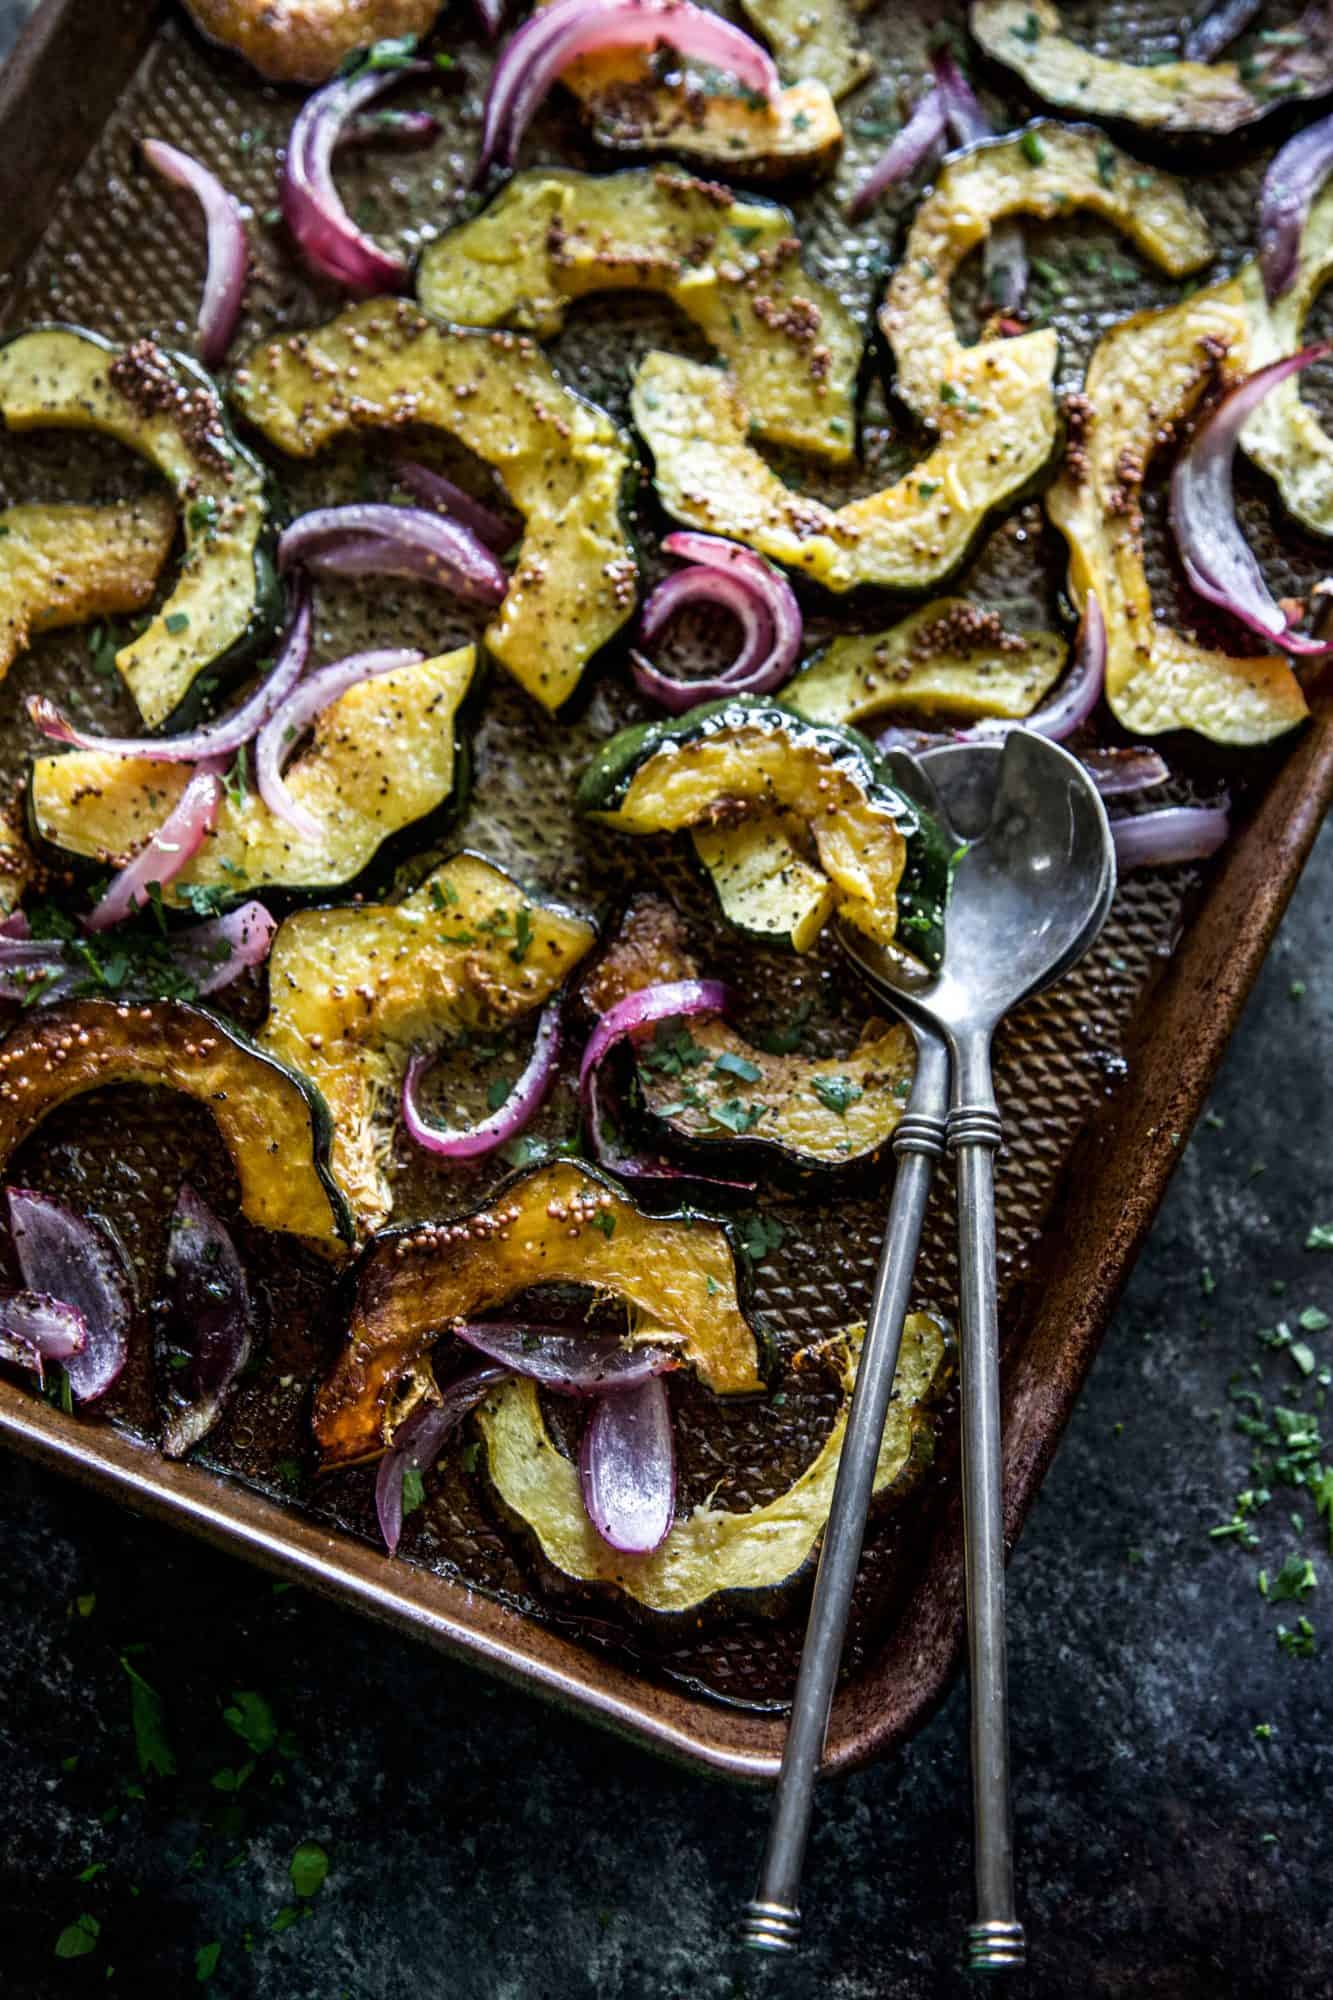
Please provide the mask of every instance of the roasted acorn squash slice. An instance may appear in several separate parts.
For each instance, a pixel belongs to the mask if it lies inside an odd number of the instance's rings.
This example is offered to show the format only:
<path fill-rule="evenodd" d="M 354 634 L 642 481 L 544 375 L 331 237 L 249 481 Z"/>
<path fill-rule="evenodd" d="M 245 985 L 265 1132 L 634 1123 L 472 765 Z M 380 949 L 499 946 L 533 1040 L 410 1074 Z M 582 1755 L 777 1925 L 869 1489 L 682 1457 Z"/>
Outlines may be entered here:
<path fill-rule="evenodd" d="M 1125 121 L 1143 130 L 1167 133 L 1227 134 L 1256 120 L 1305 88 L 1299 77 L 1282 89 L 1265 89 L 1262 76 L 1249 83 L 1238 62 L 1169 61 L 1147 65 L 1099 55 L 1076 44 L 1065 31 L 1060 12 L 1049 0 L 973 0 L 969 19 L 973 35 L 987 54 L 1020 76 L 1031 91 L 1049 105 L 1080 115 Z M 1309 88 L 1328 88 L 1327 62 L 1322 65 L 1322 84 L 1312 76 Z"/>
<path fill-rule="evenodd" d="M 284 773 L 288 790 L 321 823 L 319 840 L 309 840 L 271 813 L 253 787 L 229 784 L 215 827 L 198 852 L 162 892 L 167 904 L 183 906 L 195 886 L 246 894 L 267 886 L 309 891 L 349 883 L 367 867 L 386 838 L 441 808 L 453 793 L 458 762 L 455 740 L 456 716 L 475 674 L 475 648 L 466 648 L 367 680 L 351 688 L 317 717 L 309 745 L 295 754 Z M 140 848 L 176 804 L 194 767 L 83 750 L 35 759 L 29 785 L 29 814 L 36 837 L 67 854 L 102 861 L 124 858 Z"/>
<path fill-rule="evenodd" d="M 439 0 L 306 0 L 185 0 L 186 10 L 206 38 L 240 55 L 268 80 L 277 82 L 320 83 L 333 75 L 345 59 L 378 40 L 426 33 L 439 11 Z"/>
<path fill-rule="evenodd" d="M 695 1151 L 769 1157 L 803 1174 L 852 1166 L 863 1169 L 882 1155 L 901 1119 L 915 1069 L 914 1042 L 905 1026 L 871 1019 L 847 1056 L 817 1058 L 792 1050 L 780 1054 L 755 1045 L 720 1016 L 698 1016 L 636 1043 L 636 1089 L 643 1111 L 677 1143 Z M 657 897 L 643 897 L 630 907 L 619 933 L 583 986 L 586 998 L 601 1012 L 649 984 L 698 978 L 701 974 L 675 910 Z"/>
<path fill-rule="evenodd" d="M 637 170 L 604 177 L 551 168 L 516 175 L 487 209 L 426 249 L 417 276 L 417 291 L 426 309 L 475 326 L 509 325 L 549 338 L 559 331 L 570 301 L 606 289 L 648 290 L 666 295 L 701 329 L 724 359 L 757 435 L 843 462 L 854 450 L 856 385 L 865 341 L 834 294 L 803 271 L 791 212 L 772 203 L 737 198 L 727 189 L 668 171 Z"/>
<path fill-rule="evenodd" d="M 770 46 L 784 80 L 811 79 L 823 84 L 835 99 L 850 93 L 872 73 L 875 64 L 857 41 L 855 14 L 842 0 L 741 0 L 742 10 Z"/>
<path fill-rule="evenodd" d="M 1323 536 L 1333 535 L 1333 439 L 1312 407 L 1302 397 L 1295 377 L 1279 383 L 1262 401 L 1241 434 L 1241 443 L 1248 456 L 1274 480 L 1286 510 L 1303 526 Z M 1328 188 L 1314 204 L 1302 236 L 1299 265 L 1292 286 L 1273 303 L 1268 302 L 1258 264 L 1247 264 L 1239 274 L 1248 311 L 1250 336 L 1246 368 L 1253 371 L 1299 350 L 1306 318 L 1333 272 L 1333 188 Z"/>
<path fill-rule="evenodd" d="M 272 631 L 279 604 L 268 547 L 270 525 L 265 473 L 229 432 L 215 386 L 193 362 L 140 339 L 121 351 L 96 334 L 65 326 L 45 326 L 15 335 L 0 347 L 0 416 L 11 431 L 45 427 L 86 428 L 109 436 L 140 454 L 167 479 L 182 510 L 186 547 L 175 586 L 147 629 L 118 652 L 116 665 L 149 726 L 164 723 L 201 684 L 244 664 Z"/>
<path fill-rule="evenodd" d="M 1047 498 L 1048 513 L 1069 542 L 1069 589 L 1080 610 L 1090 589 L 1098 598 L 1107 629 L 1107 699 L 1123 726 L 1143 736 L 1186 727 L 1218 742 L 1242 746 L 1263 743 L 1292 727 L 1308 713 L 1303 693 L 1285 657 L 1237 657 L 1207 646 L 1156 620 L 1144 559 L 1141 496 L 1148 465 L 1165 436 L 1192 411 L 1223 357 L 1242 375 L 1246 368 L 1247 319 L 1242 286 L 1234 282 L 1199 293 L 1167 311 L 1137 314 L 1113 327 L 1096 348 L 1087 375 L 1077 443 Z"/>
<path fill-rule="evenodd" d="M 350 1464 L 380 1455 L 405 1411 L 433 1392 L 429 1351 L 453 1322 L 494 1311 L 522 1291 L 545 1284 L 579 1284 L 624 1303 L 636 1320 L 633 1339 L 679 1343 L 683 1358 L 717 1394 L 754 1392 L 762 1387 L 759 1341 L 738 1297 L 737 1264 L 725 1224 L 699 1215 L 656 1217 L 641 1212 L 617 1184 L 581 1162 L 564 1160 L 520 1173 L 474 1216 L 383 1233 L 369 1244 L 357 1269 L 350 1321 L 342 1353 L 315 1397 L 314 1430 L 325 1468 Z"/>
<path fill-rule="evenodd" d="M 384 1170 L 402 1081 L 413 1046 L 444 1044 L 464 1031 L 495 1029 L 546 1001 L 591 946 L 596 935 L 589 921 L 525 893 L 512 878 L 480 857 L 462 853 L 436 869 L 403 901 L 300 911 L 285 919 L 275 937 L 269 959 L 270 1011 L 258 1038 L 261 1046 L 316 1084 L 334 1116 L 333 1168 L 363 1233 L 378 1228 L 391 1212 L 392 1196 Z"/>
<path fill-rule="evenodd" d="M 310 1239 L 326 1247 L 351 1237 L 350 1218 L 328 1164 L 330 1125 L 326 1106 L 315 1087 L 248 1041 L 234 1026 L 204 1010 L 175 1001 L 136 1003 L 90 998 L 30 1012 L 0 1041 L 0 1171 L 6 1168 L 17 1148 L 50 1112 L 73 1098 L 116 1084 L 162 1085 L 193 1098 L 211 1112 L 238 1176 L 243 1213 L 258 1226 Z"/>
<path fill-rule="evenodd" d="M 7 917 L 17 910 L 37 869 L 36 858 L 26 835 L 21 804 L 16 801 L 13 805 L 0 803 L 0 916 Z"/>
<path fill-rule="evenodd" d="M 175 508 L 164 495 L 109 506 L 19 505 L 0 512 L 0 679 L 35 634 L 99 618 L 140 611 L 149 601 L 175 535 Z"/>
<path fill-rule="evenodd" d="M 627 834 L 646 835 L 703 827 L 717 834 L 759 816 L 785 815 L 805 829 L 838 913 L 883 946 L 902 928 L 910 948 L 929 956 L 938 949 L 947 884 L 947 857 L 941 835 L 890 782 L 867 743 L 846 731 L 807 722 L 774 701 L 746 697 L 702 706 L 677 720 L 626 729 L 608 742 L 582 777 L 577 809 Z"/>
<path fill-rule="evenodd" d="M 448 432 L 497 470 L 516 509 L 524 518 L 524 534 L 505 599 L 485 635 L 489 650 L 539 702 L 553 711 L 572 694 L 587 663 L 630 617 L 636 601 L 637 566 L 620 514 L 622 488 L 634 462 L 626 440 L 606 416 L 568 390 L 529 338 L 440 324 L 405 302 L 376 299 L 350 308 L 324 327 L 266 342 L 235 375 L 237 406 L 271 443 L 297 457 L 312 457 L 345 432 L 424 424 Z"/>
<path fill-rule="evenodd" d="M 595 1533 L 583 1504 L 577 1468 L 563 1456 L 548 1433 L 533 1383 L 516 1380 L 503 1383 L 478 1409 L 489 1479 L 505 1511 L 533 1533 L 544 1557 L 567 1576 L 584 1582 L 614 1586 L 649 1611 L 665 1614 L 685 1612 L 724 1592 L 763 1596 L 793 1582 L 812 1557 L 829 1515 L 863 1332 L 859 1325 L 844 1332 L 843 1404 L 820 1452 L 788 1490 L 761 1506 L 734 1512 L 705 1503 L 675 1522 L 661 1546 L 649 1556 L 616 1553 Z M 905 1492 L 933 1451 L 934 1431 L 930 1407 L 947 1369 L 943 1330 L 935 1318 L 917 1312 L 905 1320 L 893 1392 L 873 1481 L 873 1495 L 881 1502 Z"/>
<path fill-rule="evenodd" d="M 996 613 L 956 598 L 935 600 L 883 632 L 840 636 L 815 655 L 782 690 L 782 703 L 813 721 L 857 725 L 885 714 L 905 711 L 968 720 L 990 717 L 1018 720 L 1030 714 L 1061 674 L 1068 650 L 1063 639 L 1047 631 L 1008 632 Z"/>

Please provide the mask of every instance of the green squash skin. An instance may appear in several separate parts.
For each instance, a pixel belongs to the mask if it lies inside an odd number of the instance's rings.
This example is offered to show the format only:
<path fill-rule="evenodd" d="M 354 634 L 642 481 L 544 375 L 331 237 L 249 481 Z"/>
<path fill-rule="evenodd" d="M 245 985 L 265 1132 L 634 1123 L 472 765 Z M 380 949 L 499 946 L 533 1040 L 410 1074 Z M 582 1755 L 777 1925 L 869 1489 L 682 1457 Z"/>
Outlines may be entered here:
<path fill-rule="evenodd" d="M 910 928 L 904 945 L 930 965 L 938 965 L 942 954 L 950 869 L 950 850 L 945 834 L 893 785 L 871 742 L 851 728 L 811 723 L 776 699 L 730 699 L 700 705 L 680 718 L 637 725 L 621 732 L 604 745 L 583 774 L 576 797 L 576 809 L 584 813 L 613 811 L 640 769 L 662 745 L 682 743 L 748 723 L 767 722 L 820 749 L 868 794 L 887 808 L 906 840 L 907 854 L 898 893 L 899 907 L 926 917 L 926 926 Z"/>
<path fill-rule="evenodd" d="M 193 385 L 206 391 L 216 400 L 227 445 L 238 461 L 261 479 L 267 510 L 266 529 L 254 549 L 254 592 L 251 616 L 245 632 L 220 655 L 201 665 L 184 697 L 161 723 L 144 733 L 170 735 L 192 726 L 217 692 L 242 674 L 277 636 L 283 615 L 284 593 L 276 570 L 275 552 L 283 511 L 272 472 L 237 436 L 231 424 L 222 387 L 193 357 L 163 346 L 162 356 Z M 31 335 L 55 332 L 71 334 L 115 356 L 125 345 L 72 322 L 46 321 L 18 329 L 0 338 L 0 350 Z"/>

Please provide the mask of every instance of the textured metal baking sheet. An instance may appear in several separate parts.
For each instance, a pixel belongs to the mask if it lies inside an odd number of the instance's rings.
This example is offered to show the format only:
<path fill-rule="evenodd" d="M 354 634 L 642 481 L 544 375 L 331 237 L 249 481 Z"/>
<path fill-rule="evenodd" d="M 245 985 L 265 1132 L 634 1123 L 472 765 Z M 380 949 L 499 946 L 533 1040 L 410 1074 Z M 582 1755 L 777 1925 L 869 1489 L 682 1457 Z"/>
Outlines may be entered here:
<path fill-rule="evenodd" d="M 799 1647 L 805 1599 L 797 1590 L 777 1617 L 730 1603 L 664 1626 L 568 1589 L 495 1517 L 479 1470 L 450 1458 L 391 1566 L 378 1549 L 366 1471 L 311 1484 L 306 1446 L 309 1387 L 338 1342 L 325 1266 L 240 1225 L 267 1325 L 263 1359 L 196 1463 L 169 1467 L 154 1453 L 151 1378 L 142 1342 L 106 1420 L 69 1420 L 9 1383 L 0 1384 L 0 1431 L 144 1506 L 168 1513 L 698 1762 L 745 1777 L 772 1773 Z M 1293 749 L 1239 761 L 1181 746 L 1176 797 L 1208 798 L 1230 782 L 1249 823 L 1212 883 L 1184 868 L 1129 879 L 1098 948 L 1063 986 L 1027 1007 L 999 1038 L 997 1088 L 1006 1123 L 999 1210 L 1006 1335 L 1007 1509 L 1016 1533 L 1123 1276 L 1333 785 L 1333 751 L 1323 719 Z M 274 214 L 276 168 L 296 104 L 149 7 L 48 0 L 0 100 L 0 195 L 24 186 L 20 138 L 73 178 L 39 167 L 27 204 L 0 226 L 0 248 L 23 254 L 3 292 L 6 327 L 52 318 L 188 345 L 202 259 L 190 206 L 137 163 L 136 140 L 153 133 L 197 152 L 250 204 L 257 268 L 235 354 L 259 334 L 327 319 L 341 300 L 299 273 Z M 809 1001 L 813 1042 L 845 1047 L 870 1009 L 830 955 L 803 961 L 751 949 L 718 927 L 705 891 L 680 856 L 588 835 L 568 810 L 573 782 L 598 742 L 644 712 L 615 660 L 597 672 L 571 718 L 546 719 L 497 671 L 475 729 L 476 779 L 466 811 L 371 872 L 372 887 L 406 886 L 458 845 L 483 851 L 540 889 L 610 910 L 634 887 L 656 886 L 684 908 L 706 967 L 726 972 L 756 1028 Z M 871 1533 L 828 1755 L 835 1767 L 869 1754 L 919 1721 L 942 1688 L 955 1652 L 959 1610 L 956 1452 L 951 1409 L 927 1479 Z M 63 1109 L 24 1148 L 13 1173 L 115 1212 L 151 1295 L 172 1195 L 184 1172 L 229 1214 L 236 1196 L 206 1116 L 164 1095 L 121 1089 Z M 844 197 L 883 143 L 884 112 L 923 67 L 929 39 L 961 10 L 878 8 L 863 23 L 880 74 L 844 107 L 849 143 L 835 177 L 793 198 L 810 266 L 868 320 L 909 203 L 847 229 Z M 786 1359 L 864 1313 L 886 1199 L 882 1178 L 868 1176 L 827 1195 L 762 1193 L 786 1237 L 756 1270 L 759 1303 Z M 451 11 L 436 39 L 458 66 L 400 101 L 430 101 L 446 131 L 428 152 L 350 155 L 339 175 L 358 221 L 419 245 L 464 212 L 488 56 Z M 837 1402 L 828 1377 L 810 1369 L 786 1375 L 781 1401 L 731 1410 L 687 1384 L 676 1393 L 685 1504 L 713 1492 L 739 1508 L 769 1498 L 817 1449 Z M 1030 237 L 1049 272 L 1039 294 L 1062 338 L 1061 386 L 1076 387 L 1098 334 L 1128 311 L 1179 296 L 1104 226 L 1081 216 Z M 623 297 L 578 305 L 552 352 L 568 380 L 623 420 L 633 362 L 655 344 L 701 354 L 698 336 L 661 302 Z M 320 589 L 319 657 L 386 640 L 438 650 L 479 633 L 480 621 L 444 596 L 396 585 Z M 14 782 L 34 741 L 21 701 L 34 687 L 57 691 L 102 725 L 133 720 L 78 633 L 43 638 L 0 686 L 0 781 Z M 1061 551 L 1033 502 L 984 538 L 956 587 L 1035 622 L 1060 618 Z M 0 440 L 0 489 L 7 499 L 122 495 L 145 476 L 128 454 L 65 434 Z M 1183 165 L 1228 262 L 1244 252 L 1264 153 L 1257 144 Z M 390 491 L 384 456 L 372 442 L 351 444 L 309 467 L 273 461 L 289 507 Z M 811 463 L 783 468 L 830 499 L 877 486 L 916 451 L 899 413 L 876 391 L 868 408 L 865 461 L 852 476 L 826 477 Z M 455 1213 L 482 1200 L 497 1174 L 416 1163 L 395 1160 L 398 1218 Z M 1242 493 L 1253 540 L 1293 592 L 1323 575 L 1324 553 L 1279 522 L 1257 480 Z M 928 1221 L 917 1298 L 949 1315 L 955 1292 L 948 1197 Z M 555 101 L 532 129 L 524 160 L 598 166 L 566 106 Z M 809 596 L 808 630 L 876 629 L 906 607 L 880 595 L 842 603 Z M 1168 616 L 1179 587 L 1160 534 L 1160 493 L 1150 496 L 1154 590 Z M 1100 22 L 1130 44 L 1176 17 L 1138 4 Z M 538 1135 L 570 1132 L 575 1110 L 568 1074 L 543 1113 Z M 661 526 L 646 484 L 637 523 L 651 574 Z M 452 1069 L 448 1091 L 465 1106 L 485 1079 Z M 1019 100 L 990 97 L 997 125 L 1024 114 Z M 94 35 L 105 65 L 91 82 L 80 68 Z M 957 301 L 965 325 L 971 300 L 965 271 Z M 257 985 L 238 1011 L 263 1012 Z"/>

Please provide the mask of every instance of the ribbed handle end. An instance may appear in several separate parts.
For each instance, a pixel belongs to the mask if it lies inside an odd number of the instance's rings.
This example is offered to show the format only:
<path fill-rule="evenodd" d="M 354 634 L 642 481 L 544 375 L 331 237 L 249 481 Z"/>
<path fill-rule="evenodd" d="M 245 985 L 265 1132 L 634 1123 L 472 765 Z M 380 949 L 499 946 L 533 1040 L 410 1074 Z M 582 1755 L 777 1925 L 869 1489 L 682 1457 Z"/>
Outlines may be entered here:
<path fill-rule="evenodd" d="M 993 1920 L 970 1925 L 967 1934 L 966 1970 L 971 1974 L 983 1976 L 1022 1968 L 1026 1961 L 1024 1927 L 1016 1921 Z"/>
<path fill-rule="evenodd" d="M 770 1953 L 789 1953 L 796 1949 L 800 1939 L 801 1919 L 798 1908 L 776 1903 L 755 1900 L 749 1903 L 740 1928 L 741 1941 L 750 1949 Z"/>

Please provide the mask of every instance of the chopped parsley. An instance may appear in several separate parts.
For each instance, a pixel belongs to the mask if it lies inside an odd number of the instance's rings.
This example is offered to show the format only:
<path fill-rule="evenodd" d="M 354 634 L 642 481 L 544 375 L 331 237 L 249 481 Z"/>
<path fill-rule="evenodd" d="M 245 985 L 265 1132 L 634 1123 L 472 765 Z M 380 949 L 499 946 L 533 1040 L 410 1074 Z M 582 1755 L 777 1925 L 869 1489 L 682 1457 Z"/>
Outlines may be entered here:
<path fill-rule="evenodd" d="M 533 928 L 530 908 L 525 905 L 517 913 L 515 924 L 515 944 L 511 947 L 508 955 L 514 963 L 521 964 L 526 956 L 532 942 Z"/>
<path fill-rule="evenodd" d="M 729 1051 L 723 1051 L 714 1063 L 712 1073 L 715 1077 L 722 1076 L 733 1076 L 742 1081 L 752 1083 L 759 1081 L 763 1073 L 760 1067 L 748 1059 Z"/>
<path fill-rule="evenodd" d="M 175 1776 L 177 1764 L 165 1731 L 165 1712 L 160 1695 L 139 1673 L 127 1657 L 122 1654 L 120 1662 L 130 1684 L 131 1716 L 138 1765 L 143 1776 Z"/>
<path fill-rule="evenodd" d="M 590 1225 L 600 1231 L 609 1241 L 614 1235 L 616 1227 L 616 1216 L 608 1210 L 602 1208 L 590 1218 Z"/>
<path fill-rule="evenodd" d="M 805 1029 L 813 1009 L 813 1002 L 804 999 L 796 1005 L 786 1026 L 768 1031 L 758 1037 L 759 1046 L 767 1052 L 776 1055 L 791 1053 L 800 1047 Z"/>
<path fill-rule="evenodd" d="M 419 1467 L 409 1464 L 404 1469 L 402 1483 L 402 1511 L 404 1518 L 415 1512 L 424 1504 L 425 1496 L 424 1479 Z"/>
<path fill-rule="evenodd" d="M 228 770 L 223 776 L 224 789 L 229 803 L 236 809 L 243 807 L 248 792 L 249 772 L 249 754 L 247 745 L 242 745 Z"/>
<path fill-rule="evenodd" d="M 1039 40 L 1041 33 L 1041 23 L 1035 12 L 1029 11 L 1021 24 L 1011 27 L 1010 31 L 1012 35 L 1031 46 Z"/>
<path fill-rule="evenodd" d="M 198 1983 L 208 1983 L 217 1967 L 221 1952 L 221 1945 L 219 1941 L 212 1941 L 198 1948 L 195 1954 L 195 1976 Z"/>
<path fill-rule="evenodd" d="M 84 1912 L 61 1932 L 57 1938 L 54 1949 L 55 1956 L 64 1959 L 72 1959 L 90 1954 L 95 1948 L 100 1932 L 100 1923 L 96 1917 Z"/>
<path fill-rule="evenodd" d="M 299 1844 L 291 1857 L 289 1872 L 293 1890 L 299 1898 L 308 1899 L 317 1894 L 326 1880 L 329 1865 L 327 1853 L 318 1842 L 307 1840 Z"/>
<path fill-rule="evenodd" d="M 191 533 L 203 535 L 210 540 L 216 533 L 219 519 L 219 508 L 217 499 L 209 494 L 197 498 L 190 503 L 186 511 L 187 528 Z"/>
<path fill-rule="evenodd" d="M 768 1106 L 742 1103 L 737 1099 L 730 1099 L 718 1103 L 708 1104 L 708 1116 L 716 1123 L 736 1134 L 745 1134 L 752 1130 L 767 1112 Z"/>
<path fill-rule="evenodd" d="M 1333 1251 L 1333 1224 L 1320 1223 L 1311 1226 L 1306 1238 L 1304 1247 L 1308 1250 Z"/>
<path fill-rule="evenodd" d="M 255 1755 L 260 1755 L 277 1743 L 278 1731 L 272 1708 L 266 1699 L 253 1689 L 233 1692 L 231 1704 L 223 1710 L 223 1720 Z"/>
<path fill-rule="evenodd" d="M 504 1105 L 511 1093 L 511 1085 L 505 1077 L 495 1077 L 488 1085 L 486 1095 L 488 1107 L 493 1112 L 497 1111 Z"/>
<path fill-rule="evenodd" d="M 708 1052 L 696 1042 L 686 1026 L 664 1022 L 658 1024 L 655 1030 L 652 1046 L 638 1050 L 638 1061 L 642 1066 L 666 1076 L 679 1076 L 686 1068 L 699 1065 L 707 1060 Z"/>
<path fill-rule="evenodd" d="M 739 1230 L 740 1242 L 746 1256 L 753 1263 L 759 1263 L 772 1251 L 779 1249 L 785 1240 L 786 1231 L 782 1223 L 776 1218 L 755 1214 L 744 1219 Z"/>
<path fill-rule="evenodd" d="M 434 879 L 429 884 L 432 904 L 436 911 L 442 911 L 451 906 L 456 906 L 459 900 L 457 891 L 451 882 Z"/>
<path fill-rule="evenodd" d="M 840 1074 L 828 1077 L 817 1076 L 812 1079 L 812 1090 L 825 1107 L 844 1117 L 849 1107 L 863 1096 L 862 1087 L 853 1079 Z"/>
<path fill-rule="evenodd" d="M 165 629 L 170 634 L 175 636 L 187 631 L 191 622 L 187 613 L 178 611 L 167 615 L 164 620 Z"/>
<path fill-rule="evenodd" d="M 1044 163 L 1047 156 L 1046 147 L 1043 140 L 1035 130 L 1027 129 L 1020 136 L 1020 147 L 1023 154 L 1030 164 L 1038 166 Z"/>

